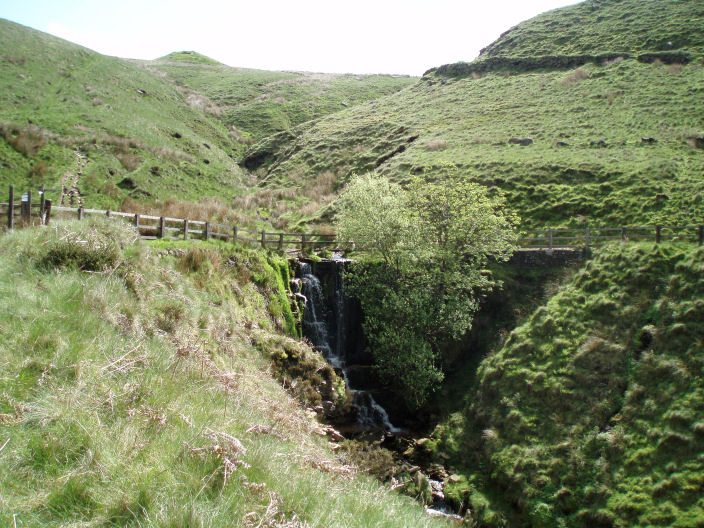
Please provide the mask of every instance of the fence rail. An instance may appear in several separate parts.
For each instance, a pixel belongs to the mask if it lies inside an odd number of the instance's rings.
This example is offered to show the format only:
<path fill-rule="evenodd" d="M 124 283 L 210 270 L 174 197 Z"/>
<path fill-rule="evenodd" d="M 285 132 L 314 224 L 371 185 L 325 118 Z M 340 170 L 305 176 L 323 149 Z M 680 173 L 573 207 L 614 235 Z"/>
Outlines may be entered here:
<path fill-rule="evenodd" d="M 337 249 L 337 240 L 335 234 L 315 233 L 289 233 L 260 231 L 212 222 L 107 210 L 53 206 L 51 200 L 45 199 L 43 188 L 39 191 L 40 198 L 38 203 L 33 203 L 31 191 L 24 193 L 19 201 L 15 200 L 14 186 L 10 186 L 8 203 L 0 203 L 0 213 L 6 216 L 8 229 L 14 228 L 16 218 L 20 217 L 26 223 L 31 222 L 33 216 L 42 224 L 48 224 L 52 214 L 75 215 L 79 220 L 88 215 L 100 215 L 126 219 L 132 222 L 143 239 L 197 239 L 206 240 L 215 239 L 258 244 L 265 248 L 275 248 L 279 250 L 291 247 L 299 248 L 303 251 L 319 249 Z M 704 245 L 704 225 L 691 225 L 679 226 L 657 225 L 644 226 L 537 229 L 523 232 L 518 240 L 519 247 L 527 249 L 553 250 L 558 249 L 586 249 L 613 240 L 632 241 L 653 240 L 657 243 L 668 240 L 685 241 Z"/>

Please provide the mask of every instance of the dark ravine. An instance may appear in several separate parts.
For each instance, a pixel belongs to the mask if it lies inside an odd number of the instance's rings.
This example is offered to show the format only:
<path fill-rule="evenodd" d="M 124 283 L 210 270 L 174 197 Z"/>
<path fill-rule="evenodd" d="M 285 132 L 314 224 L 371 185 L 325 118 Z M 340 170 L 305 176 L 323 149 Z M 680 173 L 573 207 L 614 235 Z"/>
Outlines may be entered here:
<path fill-rule="evenodd" d="M 446 482 L 450 475 L 446 468 L 432 460 L 425 460 L 417 455 L 423 440 L 418 440 L 428 432 L 428 423 L 419 429 L 419 421 L 402 415 L 390 414 L 378 401 L 393 400 L 393 395 L 386 393 L 373 370 L 371 355 L 365 346 L 362 324 L 362 310 L 357 301 L 346 295 L 343 277 L 344 271 L 351 261 L 344 259 L 327 259 L 319 261 L 301 259 L 297 262 L 296 277 L 292 282 L 298 298 L 305 297 L 302 326 L 303 334 L 344 379 L 347 386 L 349 403 L 344 411 L 328 418 L 345 437 L 366 443 L 372 448 L 382 448 L 395 454 L 390 473 L 398 476 L 397 484 L 425 504 L 430 515 L 459 520 L 461 509 L 446 502 L 444 491 Z M 409 457 L 408 453 L 417 453 Z"/>

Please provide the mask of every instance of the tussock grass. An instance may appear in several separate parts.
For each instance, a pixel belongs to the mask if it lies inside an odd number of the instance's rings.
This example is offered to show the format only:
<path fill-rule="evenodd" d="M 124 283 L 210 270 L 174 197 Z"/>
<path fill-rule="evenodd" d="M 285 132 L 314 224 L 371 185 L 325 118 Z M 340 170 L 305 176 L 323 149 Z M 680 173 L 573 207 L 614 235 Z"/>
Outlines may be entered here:
<path fill-rule="evenodd" d="M 703 356 L 704 282 L 701 278 L 703 248 L 673 244 L 629 244 L 606 247 L 564 284 L 479 365 L 475 386 L 477 398 L 469 404 L 459 427 L 440 426 L 436 432 L 437 452 L 452 453 L 453 462 L 464 466 L 468 484 L 457 488 L 476 519 L 490 526 L 501 526 L 499 518 L 521 524 L 551 526 L 638 526 L 676 522 L 683 526 L 694 526 L 704 518 L 704 505 L 694 489 L 702 483 L 704 445 L 696 415 L 704 404 L 704 391 L 695 373 L 701 369 Z M 671 504 L 663 516 L 662 502 Z"/>
<path fill-rule="evenodd" d="M 153 248 L 135 240 L 131 227 L 113 222 L 82 222 L 15 231 L 0 238 L 0 295 L 6 301 L 0 319 L 0 524 L 11 526 L 124 526 L 440 526 L 410 500 L 390 493 L 368 478 L 358 476 L 349 462 L 335 454 L 317 432 L 321 426 L 272 378 L 267 350 L 252 347 L 255 334 L 295 343 L 294 339 L 277 334 L 268 308 L 279 285 L 265 254 L 232 249 L 225 253 L 218 243 L 192 247 L 189 258 L 180 257 L 181 246 L 162 242 Z M 45 260 L 53 246 L 74 246 L 76 255 L 89 246 L 88 241 L 109 240 L 118 250 L 116 262 L 88 274 L 79 256 L 72 265 Z M 176 256 L 155 256 L 168 247 Z"/>

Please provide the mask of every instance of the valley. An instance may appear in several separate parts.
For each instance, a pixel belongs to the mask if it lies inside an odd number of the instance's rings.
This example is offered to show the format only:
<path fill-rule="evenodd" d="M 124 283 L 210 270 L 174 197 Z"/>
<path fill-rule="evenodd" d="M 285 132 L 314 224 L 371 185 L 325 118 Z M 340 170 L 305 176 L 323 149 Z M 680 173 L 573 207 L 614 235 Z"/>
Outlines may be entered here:
<path fill-rule="evenodd" d="M 44 188 L 55 209 L 48 224 L 20 216 L 0 225 L 0 524 L 9 526 L 330 527 L 452 526 L 537 528 L 657 526 L 698 527 L 704 523 L 704 250 L 701 242 L 704 220 L 704 7 L 698 0 L 588 0 L 539 15 L 507 30 L 472 62 L 432 65 L 421 77 L 256 70 L 227 66 L 195 51 L 177 51 L 151 61 L 110 57 L 0 18 L 0 193 L 13 184 L 16 197 Z M 146 217 L 152 233 L 143 241 L 133 227 L 135 213 Z M 78 216 L 60 206 L 120 212 Z M 559 236 L 575 236 L 568 251 Z"/>

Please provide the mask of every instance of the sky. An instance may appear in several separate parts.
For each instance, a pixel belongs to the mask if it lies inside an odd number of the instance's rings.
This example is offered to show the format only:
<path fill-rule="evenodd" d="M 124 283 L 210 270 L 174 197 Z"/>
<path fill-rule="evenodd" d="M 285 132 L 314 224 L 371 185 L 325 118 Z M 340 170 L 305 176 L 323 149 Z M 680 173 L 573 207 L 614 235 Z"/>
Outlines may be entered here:
<path fill-rule="evenodd" d="M 106 55 L 140 59 L 155 59 L 173 51 L 194 50 L 230 66 L 275 70 L 341 73 L 383 73 L 421 75 L 427 69 L 443 64 L 474 59 L 482 48 L 494 41 L 500 34 L 521 21 L 548 10 L 575 3 L 575 0 L 357 0 L 232 0 L 228 2 L 212 0 L 0 0 L 0 17 L 58 36 Z"/>

